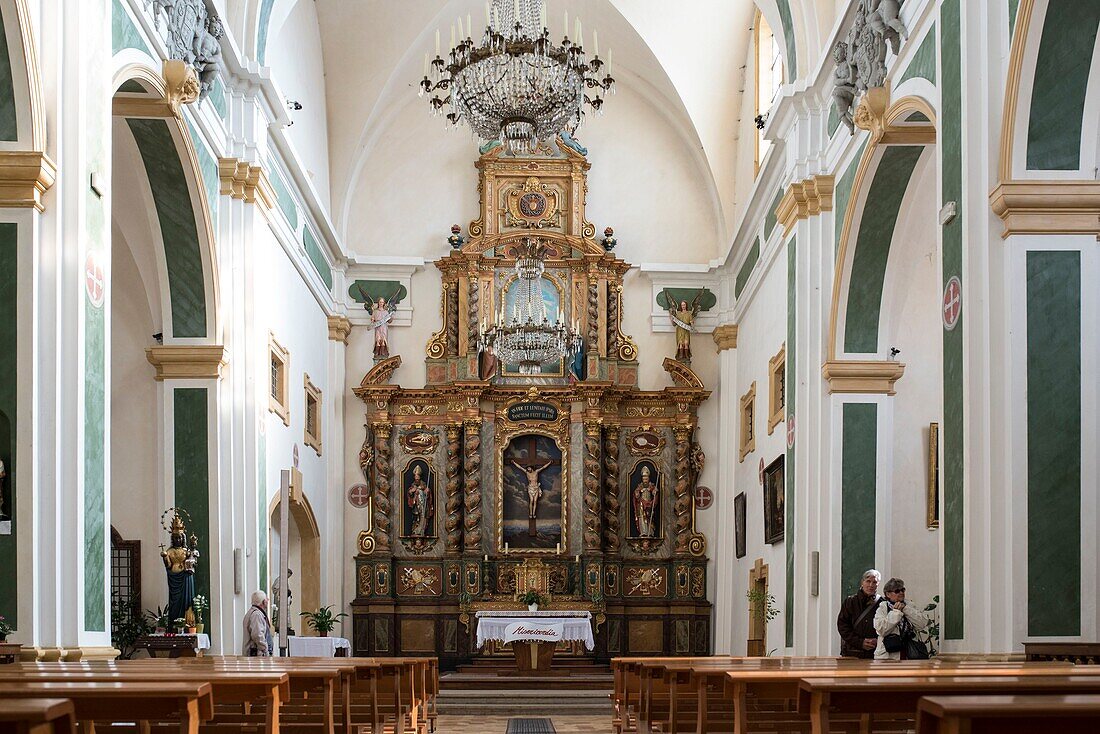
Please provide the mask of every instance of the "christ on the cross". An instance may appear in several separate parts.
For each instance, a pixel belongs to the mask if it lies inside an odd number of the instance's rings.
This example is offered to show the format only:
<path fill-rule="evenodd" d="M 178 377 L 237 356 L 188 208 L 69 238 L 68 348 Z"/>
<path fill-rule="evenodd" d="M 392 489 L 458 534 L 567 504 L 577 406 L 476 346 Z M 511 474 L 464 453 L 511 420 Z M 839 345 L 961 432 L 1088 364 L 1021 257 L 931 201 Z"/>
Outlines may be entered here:
<path fill-rule="evenodd" d="M 536 516 L 537 503 L 542 493 L 538 475 L 553 462 L 548 461 L 536 469 L 533 465 L 525 468 L 513 459 L 511 462 L 514 466 L 525 474 L 527 478 L 527 490 L 529 501 L 529 518 L 533 520 Z"/>

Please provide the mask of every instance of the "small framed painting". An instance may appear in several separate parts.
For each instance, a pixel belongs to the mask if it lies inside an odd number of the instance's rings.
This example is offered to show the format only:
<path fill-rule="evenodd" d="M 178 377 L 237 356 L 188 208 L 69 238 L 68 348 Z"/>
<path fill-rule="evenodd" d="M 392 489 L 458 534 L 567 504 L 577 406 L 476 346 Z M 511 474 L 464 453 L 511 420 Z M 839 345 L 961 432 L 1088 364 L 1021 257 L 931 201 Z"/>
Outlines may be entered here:
<path fill-rule="evenodd" d="M 743 558 L 746 554 L 746 496 L 744 491 L 735 497 L 734 502 L 735 526 L 735 546 L 736 558 Z"/>
<path fill-rule="evenodd" d="M 772 544 L 783 541 L 784 537 L 785 505 L 784 456 L 782 454 L 764 470 L 763 496 L 764 534 L 764 540 L 766 544 Z"/>

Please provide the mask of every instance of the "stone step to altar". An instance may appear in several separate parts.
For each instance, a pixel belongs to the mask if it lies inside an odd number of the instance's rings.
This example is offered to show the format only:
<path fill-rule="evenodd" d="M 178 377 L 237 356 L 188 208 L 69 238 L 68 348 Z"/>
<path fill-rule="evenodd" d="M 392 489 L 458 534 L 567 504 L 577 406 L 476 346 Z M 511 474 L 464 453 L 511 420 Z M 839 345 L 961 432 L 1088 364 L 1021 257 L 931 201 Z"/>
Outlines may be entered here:
<path fill-rule="evenodd" d="M 614 679 L 610 671 L 600 672 L 560 670 L 556 667 L 547 674 L 535 674 L 519 675 L 514 668 L 504 668 L 497 670 L 454 672 L 443 673 L 440 677 L 440 691 L 479 691 L 501 690 L 516 691 L 529 690 L 533 691 L 544 690 L 564 691 L 573 690 L 595 691 L 604 694 L 612 690 Z"/>
<path fill-rule="evenodd" d="M 567 690 L 546 690 L 540 685 L 543 690 L 508 689 L 507 694 L 503 696 L 500 689 L 462 690 L 447 689 L 442 687 L 437 698 L 437 708 L 440 715 L 491 716 L 525 716 L 556 715 L 611 716 L 612 710 L 609 695 L 611 689 Z"/>

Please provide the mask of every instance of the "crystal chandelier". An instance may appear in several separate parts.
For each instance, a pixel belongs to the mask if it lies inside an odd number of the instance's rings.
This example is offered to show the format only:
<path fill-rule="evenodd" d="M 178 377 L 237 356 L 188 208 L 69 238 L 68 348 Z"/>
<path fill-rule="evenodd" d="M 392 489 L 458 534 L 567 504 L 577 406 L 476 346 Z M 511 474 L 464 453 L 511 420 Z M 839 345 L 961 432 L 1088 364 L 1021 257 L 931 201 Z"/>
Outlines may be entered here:
<path fill-rule="evenodd" d="M 560 310 L 554 322 L 548 319 L 542 292 L 542 280 L 546 248 L 533 238 L 527 237 L 515 265 L 517 278 L 515 303 L 510 318 L 505 315 L 506 308 L 503 304 L 495 322 L 491 325 L 482 322 L 478 343 L 479 350 L 489 351 L 505 364 L 516 364 L 520 375 L 539 375 L 544 364 L 553 364 L 564 358 L 571 358 L 579 351 L 582 341 L 577 324 L 567 328 Z"/>
<path fill-rule="evenodd" d="M 574 36 L 570 41 L 568 11 L 565 15 L 565 38 L 556 46 L 551 40 L 543 0 L 492 0 L 486 3 L 486 26 L 476 44 L 469 14 L 464 27 L 461 18 L 451 29 L 451 47 L 445 58 L 441 55 L 440 34 L 436 30 L 436 55 L 431 61 L 425 54 L 424 76 L 419 85 L 419 96 L 429 95 L 430 108 L 456 126 L 463 119 L 483 141 L 501 140 L 512 155 L 534 153 L 540 141 L 550 141 L 562 132 L 574 133 L 582 120 L 585 103 L 599 114 L 604 103 L 603 94 L 614 94 L 610 48 L 606 64 L 599 58 L 598 35 L 593 31 L 592 56 L 588 57 L 583 46 L 581 20 L 575 17 Z M 594 90 L 590 98 L 585 90 Z"/>

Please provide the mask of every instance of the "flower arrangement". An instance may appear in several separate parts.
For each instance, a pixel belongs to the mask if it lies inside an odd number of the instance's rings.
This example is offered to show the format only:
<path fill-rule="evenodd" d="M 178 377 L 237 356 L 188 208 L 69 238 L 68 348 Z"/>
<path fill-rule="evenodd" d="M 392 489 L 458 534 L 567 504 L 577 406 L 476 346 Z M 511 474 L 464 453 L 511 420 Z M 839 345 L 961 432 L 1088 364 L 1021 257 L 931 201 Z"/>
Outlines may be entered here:
<path fill-rule="evenodd" d="M 196 633 L 203 633 L 204 625 L 203 619 L 206 612 L 209 608 L 209 603 L 204 595 L 196 595 L 192 601 L 192 608 L 194 612 Z"/>
<path fill-rule="evenodd" d="M 332 610 L 333 606 L 329 605 L 320 608 L 314 612 L 306 611 L 301 612 L 300 615 L 306 618 L 307 624 L 322 637 L 326 637 L 334 628 L 338 619 L 346 617 L 346 613 L 341 612 L 337 614 L 333 614 Z"/>
<path fill-rule="evenodd" d="M 182 634 L 185 628 L 187 623 L 185 618 L 180 617 L 172 620 L 172 626 L 175 630 L 177 634 Z"/>
<path fill-rule="evenodd" d="M 7 636 L 15 631 L 13 627 L 7 621 L 4 616 L 0 615 L 0 641 L 6 641 Z"/>
<path fill-rule="evenodd" d="M 545 601 L 537 591 L 533 590 L 529 590 L 520 597 L 521 603 L 527 604 L 530 611 L 537 611 L 539 605 L 544 603 Z"/>

